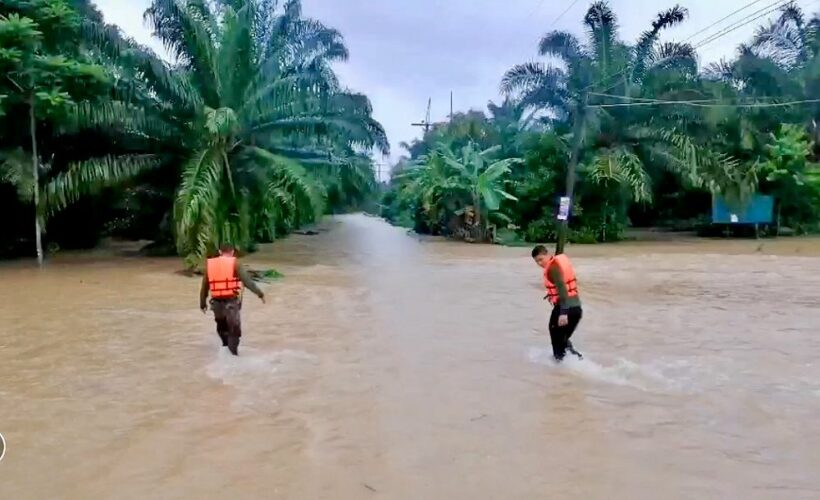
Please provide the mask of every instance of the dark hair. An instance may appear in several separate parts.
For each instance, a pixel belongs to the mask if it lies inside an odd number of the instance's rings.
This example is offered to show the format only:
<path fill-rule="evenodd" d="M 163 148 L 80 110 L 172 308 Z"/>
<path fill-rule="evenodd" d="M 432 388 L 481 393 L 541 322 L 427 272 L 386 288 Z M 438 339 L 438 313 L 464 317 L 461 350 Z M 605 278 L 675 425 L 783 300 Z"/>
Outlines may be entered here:
<path fill-rule="evenodd" d="M 235 252 L 235 248 L 232 244 L 228 243 L 222 243 L 219 248 L 220 252 L 225 253 Z"/>
<path fill-rule="evenodd" d="M 540 255 L 549 255 L 549 252 L 547 248 L 543 245 L 538 245 L 533 248 L 532 253 L 532 258 L 535 258 Z"/>

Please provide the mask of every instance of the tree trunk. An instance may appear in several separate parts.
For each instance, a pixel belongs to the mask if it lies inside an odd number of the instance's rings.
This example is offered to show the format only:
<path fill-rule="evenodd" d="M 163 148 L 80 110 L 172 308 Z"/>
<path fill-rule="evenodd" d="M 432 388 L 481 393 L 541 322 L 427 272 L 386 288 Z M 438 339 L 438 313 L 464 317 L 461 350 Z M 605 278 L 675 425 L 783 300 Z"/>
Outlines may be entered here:
<path fill-rule="evenodd" d="M 483 243 L 485 241 L 484 220 L 480 194 L 476 190 L 473 193 L 474 219 L 474 227 L 471 233 L 473 233 L 475 239 Z"/>
<path fill-rule="evenodd" d="M 43 255 L 40 219 L 39 200 L 39 165 L 36 132 L 35 102 L 33 92 L 29 98 L 29 106 L 30 130 L 32 154 L 33 190 L 33 197 L 35 213 L 35 233 L 36 247 L 38 266 L 43 267 Z"/>

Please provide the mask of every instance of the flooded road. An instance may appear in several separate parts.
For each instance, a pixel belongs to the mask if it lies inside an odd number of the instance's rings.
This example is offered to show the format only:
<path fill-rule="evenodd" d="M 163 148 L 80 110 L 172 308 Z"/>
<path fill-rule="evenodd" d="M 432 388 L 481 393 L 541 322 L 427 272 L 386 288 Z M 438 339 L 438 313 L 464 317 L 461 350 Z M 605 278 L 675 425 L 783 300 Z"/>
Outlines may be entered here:
<path fill-rule="evenodd" d="M 197 311 L 199 280 L 175 274 L 180 261 L 96 256 L 57 258 L 42 273 L 18 263 L 0 264 L 0 429 L 9 446 L 0 468 L 0 499 L 425 499 L 594 499 L 819 498 L 820 490 L 820 246 L 815 242 L 706 242 L 635 244 L 572 248 L 586 313 L 574 343 L 588 358 L 557 367 L 550 360 L 542 286 L 528 250 L 421 240 L 371 217 L 347 216 L 329 221 L 319 236 L 294 236 L 246 259 L 254 267 L 276 266 L 287 278 L 266 286 L 267 306 L 249 295 L 243 311 L 244 338 L 238 360 L 220 349 L 211 318 Z"/>

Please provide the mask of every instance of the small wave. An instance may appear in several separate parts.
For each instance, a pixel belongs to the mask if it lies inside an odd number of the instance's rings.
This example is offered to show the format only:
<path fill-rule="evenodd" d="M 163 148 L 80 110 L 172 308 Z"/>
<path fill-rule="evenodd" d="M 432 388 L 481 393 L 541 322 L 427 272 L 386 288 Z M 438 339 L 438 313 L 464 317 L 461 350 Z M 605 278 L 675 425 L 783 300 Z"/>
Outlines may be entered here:
<path fill-rule="evenodd" d="M 306 352 L 287 349 L 266 353 L 253 349 L 241 348 L 240 356 L 232 356 L 227 349 L 220 349 L 217 359 L 208 366 L 207 371 L 210 377 L 230 384 L 240 377 L 243 384 L 247 383 L 249 379 L 264 379 L 283 373 L 297 364 L 315 361 L 316 357 Z"/>
<path fill-rule="evenodd" d="M 564 369 L 594 381 L 616 385 L 630 387 L 644 391 L 666 391 L 678 389 L 675 381 L 664 376 L 661 370 L 654 366 L 641 365 L 625 359 L 617 359 L 615 364 L 607 366 L 595 362 L 586 357 L 582 360 L 568 354 L 560 365 L 554 361 L 551 349 L 531 347 L 528 353 L 529 362 L 553 367 L 557 369 Z"/>
<path fill-rule="evenodd" d="M 232 387 L 237 391 L 235 407 L 265 412 L 275 410 L 278 406 L 278 399 L 283 385 L 305 373 L 305 365 L 315 364 L 316 357 L 306 352 L 288 349 L 270 352 L 265 352 L 250 348 L 240 349 L 240 356 L 234 356 L 225 348 L 220 349 L 217 358 L 205 368 L 209 377 Z"/>

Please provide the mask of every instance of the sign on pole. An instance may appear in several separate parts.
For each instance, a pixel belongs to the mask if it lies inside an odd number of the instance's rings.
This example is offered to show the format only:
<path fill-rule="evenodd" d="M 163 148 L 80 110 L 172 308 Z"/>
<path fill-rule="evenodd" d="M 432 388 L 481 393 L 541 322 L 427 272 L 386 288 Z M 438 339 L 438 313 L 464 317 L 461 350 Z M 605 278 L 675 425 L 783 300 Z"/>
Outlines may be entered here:
<path fill-rule="evenodd" d="M 560 197 L 559 209 L 557 217 L 558 220 L 564 221 L 568 220 L 569 216 L 570 206 L 570 197 Z"/>

